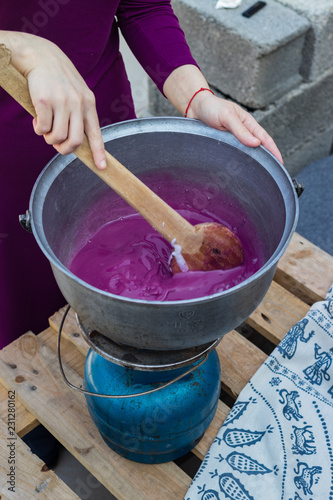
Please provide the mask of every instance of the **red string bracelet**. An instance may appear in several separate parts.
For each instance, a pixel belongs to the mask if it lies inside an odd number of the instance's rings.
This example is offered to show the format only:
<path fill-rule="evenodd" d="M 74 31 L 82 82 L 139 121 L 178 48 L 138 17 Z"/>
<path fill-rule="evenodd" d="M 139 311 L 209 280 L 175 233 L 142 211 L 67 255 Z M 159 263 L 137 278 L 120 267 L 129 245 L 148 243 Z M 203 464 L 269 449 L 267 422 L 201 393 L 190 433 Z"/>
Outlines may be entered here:
<path fill-rule="evenodd" d="M 208 88 L 200 88 L 199 90 L 195 92 L 189 101 L 185 112 L 184 115 L 185 119 L 187 116 L 187 114 L 190 106 L 193 100 L 197 94 L 203 91 L 208 91 L 212 93 L 214 96 L 214 92 Z"/>

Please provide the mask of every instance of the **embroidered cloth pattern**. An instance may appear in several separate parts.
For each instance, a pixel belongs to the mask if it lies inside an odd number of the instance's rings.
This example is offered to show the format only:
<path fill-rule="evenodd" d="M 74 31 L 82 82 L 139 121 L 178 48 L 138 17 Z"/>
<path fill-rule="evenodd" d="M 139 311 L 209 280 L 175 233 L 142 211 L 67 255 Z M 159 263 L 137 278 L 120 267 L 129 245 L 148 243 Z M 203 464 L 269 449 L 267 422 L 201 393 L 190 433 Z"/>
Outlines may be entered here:
<path fill-rule="evenodd" d="M 184 500 L 333 500 L 333 284 L 324 300 L 313 305 L 306 316 L 291 329 L 242 391 L 215 439 L 192 483 Z"/>

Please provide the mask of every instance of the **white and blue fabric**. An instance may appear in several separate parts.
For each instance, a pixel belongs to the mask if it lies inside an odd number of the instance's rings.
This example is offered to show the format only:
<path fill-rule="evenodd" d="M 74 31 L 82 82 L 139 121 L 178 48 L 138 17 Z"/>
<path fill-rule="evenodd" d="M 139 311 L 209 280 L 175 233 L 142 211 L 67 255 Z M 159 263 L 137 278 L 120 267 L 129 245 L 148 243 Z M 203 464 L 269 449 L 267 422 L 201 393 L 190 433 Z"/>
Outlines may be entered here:
<path fill-rule="evenodd" d="M 333 500 L 333 289 L 333 285 L 324 300 L 313 305 L 306 316 L 292 328 L 252 378 L 240 394 L 209 450 L 186 495 L 185 500 Z"/>

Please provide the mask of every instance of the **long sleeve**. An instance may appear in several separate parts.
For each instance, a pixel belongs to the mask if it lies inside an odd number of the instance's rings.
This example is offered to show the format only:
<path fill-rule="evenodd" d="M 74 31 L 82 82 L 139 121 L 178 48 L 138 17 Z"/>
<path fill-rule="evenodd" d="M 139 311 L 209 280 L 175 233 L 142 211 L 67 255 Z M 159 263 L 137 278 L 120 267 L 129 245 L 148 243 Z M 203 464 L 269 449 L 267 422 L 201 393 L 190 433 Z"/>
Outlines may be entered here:
<path fill-rule="evenodd" d="M 117 12 L 118 25 L 131 50 L 135 56 L 162 93 L 164 82 L 174 69 L 185 64 L 198 65 L 192 56 L 183 32 L 180 27 L 178 20 L 174 13 L 169 0 L 121 0 Z"/>

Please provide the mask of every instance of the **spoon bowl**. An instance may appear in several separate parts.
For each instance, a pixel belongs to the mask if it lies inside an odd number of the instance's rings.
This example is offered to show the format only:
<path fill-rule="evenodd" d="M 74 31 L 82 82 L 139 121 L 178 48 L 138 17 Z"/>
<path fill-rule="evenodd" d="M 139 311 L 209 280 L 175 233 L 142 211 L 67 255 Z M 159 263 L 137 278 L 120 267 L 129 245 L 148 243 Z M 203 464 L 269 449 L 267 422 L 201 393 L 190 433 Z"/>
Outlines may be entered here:
<path fill-rule="evenodd" d="M 244 253 L 242 244 L 238 236 L 227 227 L 217 223 L 202 223 L 194 226 L 195 235 L 200 245 L 197 250 L 188 253 L 184 249 L 180 255 L 176 248 L 172 255 L 170 267 L 173 274 L 180 272 L 205 270 L 203 271 L 220 270 L 227 270 L 239 266 L 243 263 L 243 255 Z"/>

